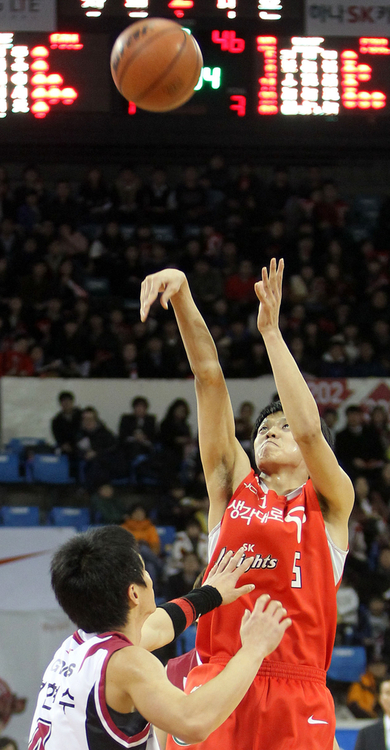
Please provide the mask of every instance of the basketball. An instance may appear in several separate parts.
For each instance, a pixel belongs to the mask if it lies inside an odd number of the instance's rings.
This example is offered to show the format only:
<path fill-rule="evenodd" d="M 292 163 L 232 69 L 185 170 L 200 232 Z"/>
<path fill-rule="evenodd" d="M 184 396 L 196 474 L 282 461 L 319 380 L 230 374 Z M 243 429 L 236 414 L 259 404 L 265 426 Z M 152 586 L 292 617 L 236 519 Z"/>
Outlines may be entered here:
<path fill-rule="evenodd" d="M 114 82 L 119 91 L 128 101 L 132 101 L 139 107 L 148 111 L 165 112 L 177 108 L 190 99 L 199 78 L 203 62 L 202 53 L 194 37 L 174 21 L 160 18 L 151 18 L 134 23 L 126 28 L 115 41 L 111 55 L 111 70 Z"/>

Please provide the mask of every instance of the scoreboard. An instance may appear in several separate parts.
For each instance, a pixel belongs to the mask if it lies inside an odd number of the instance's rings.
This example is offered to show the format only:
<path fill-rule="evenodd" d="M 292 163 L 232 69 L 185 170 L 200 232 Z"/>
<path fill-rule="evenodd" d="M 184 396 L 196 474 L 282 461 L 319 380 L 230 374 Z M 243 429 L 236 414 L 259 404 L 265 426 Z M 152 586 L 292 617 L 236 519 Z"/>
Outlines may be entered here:
<path fill-rule="evenodd" d="M 369 37 L 349 38 L 331 38 L 298 36 L 286 37 L 250 31 L 219 24 L 217 28 L 199 29 L 197 37 L 203 52 L 204 65 L 192 99 L 172 116 L 255 118 L 282 116 L 350 116 L 354 113 L 369 110 L 388 116 L 390 112 L 390 39 Z M 30 114 L 40 120 L 56 111 L 113 112 L 130 116 L 157 117 L 128 104 L 116 91 L 111 82 L 109 66 L 110 49 L 114 38 L 108 34 L 69 32 L 55 32 L 51 34 L 0 32 L 0 118 Z"/>
<path fill-rule="evenodd" d="M 83 116 L 96 117 L 109 131 L 112 122 L 124 132 L 154 132 L 157 121 L 162 133 L 176 130 L 198 132 L 204 126 L 214 133 L 245 131 L 271 135 L 288 122 L 310 123 L 339 124 L 332 131 L 344 132 L 360 123 L 385 123 L 390 114 L 390 1 L 385 16 L 372 24 L 374 7 L 365 10 L 364 0 L 355 0 L 355 6 L 347 6 L 345 1 L 310 4 L 310 13 L 323 33 L 307 33 L 307 9 L 302 0 L 58 0 L 56 28 L 51 32 L 14 31 L 0 27 L 0 133 L 6 143 L 9 133 L 14 140 L 20 123 L 26 139 L 38 132 L 40 122 L 61 123 L 61 127 L 82 128 Z M 167 17 L 177 21 L 196 37 L 203 51 L 204 65 L 193 97 L 177 111 L 161 114 L 144 112 L 122 98 L 112 83 L 109 64 L 111 48 L 118 34 L 130 23 L 149 17 Z M 333 25 L 343 19 L 340 9 L 353 21 L 368 15 L 367 25 L 357 24 L 360 32 L 354 35 L 350 32 L 328 35 L 325 21 L 331 17 Z"/>

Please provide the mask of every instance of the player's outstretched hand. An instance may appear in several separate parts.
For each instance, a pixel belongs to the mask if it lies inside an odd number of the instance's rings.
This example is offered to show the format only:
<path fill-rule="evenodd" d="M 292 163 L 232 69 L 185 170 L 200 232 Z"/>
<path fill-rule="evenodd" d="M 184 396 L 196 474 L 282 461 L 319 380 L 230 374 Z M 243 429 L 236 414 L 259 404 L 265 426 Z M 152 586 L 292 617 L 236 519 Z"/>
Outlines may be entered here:
<path fill-rule="evenodd" d="M 141 285 L 140 306 L 140 313 L 141 321 L 145 322 L 149 313 L 150 307 L 157 298 L 159 293 L 161 294 L 160 303 L 164 309 L 168 309 L 168 302 L 180 289 L 183 284 L 187 281 L 184 273 L 176 269 L 165 269 L 156 273 L 146 276 Z"/>
<path fill-rule="evenodd" d="M 264 266 L 262 269 L 262 279 L 255 284 L 255 292 L 260 302 L 257 323 L 258 330 L 263 334 L 272 329 L 278 328 L 279 322 L 279 314 L 282 296 L 282 285 L 284 265 L 283 259 L 279 260 L 278 266 L 274 257 L 270 264 L 269 274 Z"/>
<path fill-rule="evenodd" d="M 246 648 L 250 648 L 252 653 L 258 657 L 263 658 L 271 653 L 277 648 L 286 630 L 292 623 L 291 619 L 286 616 L 287 612 L 279 601 L 271 600 L 269 595 L 263 594 L 257 600 L 253 611 L 246 610 L 241 623 L 240 633 L 242 646 Z"/>
<path fill-rule="evenodd" d="M 255 584 L 247 584 L 237 588 L 237 583 L 242 574 L 248 571 L 254 559 L 253 557 L 244 558 L 244 548 L 242 547 L 233 555 L 232 551 L 227 552 L 218 564 L 214 565 L 203 585 L 213 585 L 219 592 L 223 600 L 222 604 L 230 604 L 241 596 L 249 593 L 254 590 Z"/>

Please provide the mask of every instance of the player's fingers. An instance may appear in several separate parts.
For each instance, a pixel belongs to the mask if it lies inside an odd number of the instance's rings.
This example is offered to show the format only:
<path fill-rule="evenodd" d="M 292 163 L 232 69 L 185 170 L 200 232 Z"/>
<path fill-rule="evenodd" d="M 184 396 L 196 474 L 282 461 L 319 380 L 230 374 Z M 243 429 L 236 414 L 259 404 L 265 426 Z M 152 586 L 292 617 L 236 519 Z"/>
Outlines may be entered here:
<path fill-rule="evenodd" d="M 278 291 L 277 282 L 277 273 L 276 258 L 272 258 L 270 263 L 269 278 L 269 287 L 271 292 L 275 297 L 275 295 Z"/>
<path fill-rule="evenodd" d="M 260 612 L 264 611 L 264 610 L 266 606 L 269 602 L 271 598 L 269 594 L 262 594 L 257 600 L 255 604 L 254 611 L 260 611 Z"/>
<path fill-rule="evenodd" d="M 284 633 L 287 629 L 287 628 L 291 626 L 292 625 L 292 621 L 291 618 L 288 617 L 281 622 L 280 625 L 282 628 Z"/>
<path fill-rule="evenodd" d="M 284 269 L 284 260 L 282 257 L 279 261 L 277 271 L 277 280 L 278 290 L 281 295 L 282 290 L 282 286 Z"/>
<path fill-rule="evenodd" d="M 264 302 L 266 300 L 266 296 L 262 280 L 255 284 L 255 292 L 260 302 Z"/>
<path fill-rule="evenodd" d="M 269 279 L 267 269 L 265 266 L 262 269 L 262 282 L 264 290 L 266 295 L 269 294 L 270 290 Z"/>
<path fill-rule="evenodd" d="M 238 598 L 244 595 L 246 595 L 252 592 L 255 588 L 255 584 L 247 584 L 245 585 L 235 589 L 234 593 L 235 593 L 236 598 Z"/>
<path fill-rule="evenodd" d="M 276 600 L 271 600 L 267 608 L 267 613 L 273 616 L 278 609 L 282 608 L 282 604 L 280 601 Z"/>
<path fill-rule="evenodd" d="M 277 609 L 274 614 L 274 619 L 279 622 L 281 622 L 281 620 L 287 616 L 287 610 L 283 607 L 281 607 Z"/>
<path fill-rule="evenodd" d="M 143 323 L 146 319 L 152 303 L 154 302 L 157 297 L 158 293 L 158 284 L 150 275 L 142 282 L 141 289 L 141 307 L 140 314 L 141 320 Z"/>
<path fill-rule="evenodd" d="M 233 556 L 233 552 L 234 551 L 230 550 L 229 551 L 225 553 L 225 554 L 220 561 L 216 563 L 213 567 L 211 572 L 215 573 L 218 572 L 223 572 L 227 567 L 229 563 Z"/>
<path fill-rule="evenodd" d="M 251 611 L 247 609 L 246 609 L 241 621 L 241 627 L 244 626 L 249 619 L 251 615 Z"/>

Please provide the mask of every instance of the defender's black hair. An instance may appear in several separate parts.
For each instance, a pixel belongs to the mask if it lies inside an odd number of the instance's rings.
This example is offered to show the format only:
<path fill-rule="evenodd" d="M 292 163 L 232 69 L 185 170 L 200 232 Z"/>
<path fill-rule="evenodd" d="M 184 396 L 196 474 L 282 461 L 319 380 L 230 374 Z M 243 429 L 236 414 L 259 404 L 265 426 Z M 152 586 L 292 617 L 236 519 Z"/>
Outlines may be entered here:
<path fill-rule="evenodd" d="M 51 564 L 51 582 L 58 602 L 70 619 L 80 628 L 86 632 L 106 632 L 122 628 L 126 624 L 129 611 L 128 588 L 133 583 L 146 587 L 143 563 L 137 548 L 137 544 L 132 534 L 119 526 L 106 526 L 74 536 L 59 548 L 54 555 Z"/>

